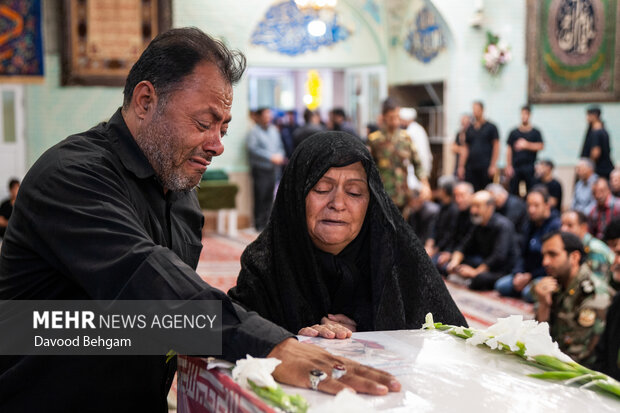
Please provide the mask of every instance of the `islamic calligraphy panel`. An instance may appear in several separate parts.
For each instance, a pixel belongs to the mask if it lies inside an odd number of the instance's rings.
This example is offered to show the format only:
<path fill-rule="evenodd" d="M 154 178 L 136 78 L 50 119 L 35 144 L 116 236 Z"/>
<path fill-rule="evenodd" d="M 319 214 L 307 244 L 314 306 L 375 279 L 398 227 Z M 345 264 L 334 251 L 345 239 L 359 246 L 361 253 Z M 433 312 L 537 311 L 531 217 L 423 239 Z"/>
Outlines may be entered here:
<path fill-rule="evenodd" d="M 418 13 L 416 17 L 415 22 L 411 24 L 404 42 L 404 47 L 408 54 L 416 58 L 424 63 L 430 63 L 441 51 L 445 49 L 445 37 L 436 17 L 434 13 L 427 7 L 423 7 Z"/>
<path fill-rule="evenodd" d="M 171 9 L 170 0 L 64 0 L 64 28 L 63 73 L 62 79 L 64 85 L 93 85 L 122 86 L 131 67 L 151 40 L 159 33 L 168 29 L 171 24 Z"/>
<path fill-rule="evenodd" d="M 3 81 L 25 82 L 42 79 L 43 71 L 42 29 L 41 0 L 0 0 L 0 75 Z"/>
<path fill-rule="evenodd" d="M 616 0 L 528 0 L 528 55 L 529 77 L 529 100 L 534 103 L 539 102 L 615 101 L 620 99 L 620 72 L 616 58 L 620 52 L 620 33 L 617 27 L 620 11 Z"/>
<path fill-rule="evenodd" d="M 338 22 L 338 14 L 334 12 L 327 15 L 312 10 L 308 11 L 300 11 L 293 0 L 288 0 L 270 7 L 254 31 L 251 37 L 251 44 L 265 46 L 268 50 L 291 56 L 297 56 L 309 51 L 315 51 L 324 46 L 330 46 L 347 39 L 352 32 Z M 311 35 L 308 30 L 308 24 L 318 19 L 322 21 L 325 26 L 324 34 L 317 36 Z"/>

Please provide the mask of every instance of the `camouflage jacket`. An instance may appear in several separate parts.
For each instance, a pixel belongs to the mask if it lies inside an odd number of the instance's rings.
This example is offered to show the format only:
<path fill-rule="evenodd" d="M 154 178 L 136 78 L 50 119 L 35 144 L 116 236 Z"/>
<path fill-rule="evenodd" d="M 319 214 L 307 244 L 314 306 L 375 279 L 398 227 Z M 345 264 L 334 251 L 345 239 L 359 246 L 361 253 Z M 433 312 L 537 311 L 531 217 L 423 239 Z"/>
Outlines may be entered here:
<path fill-rule="evenodd" d="M 615 254 L 611 250 L 604 242 L 596 238 L 587 232 L 582 240 L 586 254 L 586 262 L 590 267 L 594 275 L 605 281 L 616 291 L 618 291 L 618 285 L 614 282 L 611 267 L 613 264 L 615 258 Z"/>
<path fill-rule="evenodd" d="M 407 169 L 408 165 L 412 165 L 416 176 L 421 180 L 426 177 L 426 173 L 423 169 L 416 147 L 411 138 L 406 131 L 400 129 L 390 136 L 384 131 L 376 131 L 369 135 L 368 142 L 372 156 L 379 170 L 382 181 L 387 192 L 398 207 L 402 208 L 406 205 L 408 191 L 407 180 Z"/>
<path fill-rule="evenodd" d="M 560 349 L 576 361 L 590 367 L 594 361 L 594 349 L 600 336 L 604 332 L 606 311 L 611 302 L 611 290 L 605 281 L 593 275 L 587 264 L 583 264 L 580 268 L 578 275 L 573 279 L 568 287 L 555 293 L 552 298 L 551 314 L 549 323 L 551 335 L 558 343 Z"/>

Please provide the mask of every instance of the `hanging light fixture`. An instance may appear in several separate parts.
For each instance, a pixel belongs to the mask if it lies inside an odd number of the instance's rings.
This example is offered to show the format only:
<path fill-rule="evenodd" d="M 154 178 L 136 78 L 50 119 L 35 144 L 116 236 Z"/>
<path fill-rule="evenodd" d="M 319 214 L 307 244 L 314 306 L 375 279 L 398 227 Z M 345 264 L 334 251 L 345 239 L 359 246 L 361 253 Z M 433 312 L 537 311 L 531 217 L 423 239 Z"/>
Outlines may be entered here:
<path fill-rule="evenodd" d="M 332 9 L 336 7 L 337 0 L 294 0 L 299 9 L 303 10 L 306 9 L 320 10 L 323 9 Z"/>
<path fill-rule="evenodd" d="M 309 34 L 316 37 L 322 37 L 326 32 L 327 27 L 325 21 L 330 21 L 335 9 L 338 0 L 295 0 L 295 3 L 302 12 L 312 13 L 316 15 L 314 19 L 308 23 L 307 28 Z"/>

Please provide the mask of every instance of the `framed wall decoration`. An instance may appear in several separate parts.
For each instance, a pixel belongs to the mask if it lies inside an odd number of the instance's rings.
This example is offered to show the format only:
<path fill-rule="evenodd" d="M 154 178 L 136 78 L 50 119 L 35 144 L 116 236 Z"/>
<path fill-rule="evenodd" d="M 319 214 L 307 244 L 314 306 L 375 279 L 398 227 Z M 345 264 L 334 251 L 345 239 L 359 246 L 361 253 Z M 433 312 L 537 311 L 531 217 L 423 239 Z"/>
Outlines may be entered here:
<path fill-rule="evenodd" d="M 42 30 L 41 0 L 0 0 L 0 81 L 24 83 L 42 81 L 44 73 Z"/>
<path fill-rule="evenodd" d="M 171 0 L 64 0 L 63 22 L 62 85 L 88 85 L 123 86 L 128 72 L 147 45 L 155 36 L 171 27 Z"/>
<path fill-rule="evenodd" d="M 527 56 L 529 76 L 528 85 L 528 100 L 532 103 L 614 101 L 620 100 L 620 32 L 617 27 L 620 20 L 620 10 L 617 0 L 527 0 L 528 25 L 527 32 Z"/>

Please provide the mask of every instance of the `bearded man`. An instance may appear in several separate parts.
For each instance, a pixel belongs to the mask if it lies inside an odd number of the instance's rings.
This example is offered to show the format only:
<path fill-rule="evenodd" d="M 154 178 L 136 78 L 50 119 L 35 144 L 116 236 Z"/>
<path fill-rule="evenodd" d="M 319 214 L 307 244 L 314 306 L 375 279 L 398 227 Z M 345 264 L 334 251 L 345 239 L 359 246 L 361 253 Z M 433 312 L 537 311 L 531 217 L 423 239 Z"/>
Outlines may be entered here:
<path fill-rule="evenodd" d="M 232 86 L 242 77 L 246 58 L 195 28 L 174 29 L 155 37 L 131 70 L 125 84 L 123 105 L 110 120 L 82 133 L 71 136 L 44 153 L 24 178 L 4 240 L 0 258 L 0 300 L 220 300 L 222 304 L 222 353 L 219 357 L 233 362 L 247 354 L 259 357 L 271 356 L 283 361 L 273 373 L 277 381 L 334 393 L 346 387 L 376 395 L 400 389 L 399 383 L 389 375 L 331 355 L 315 346 L 299 343 L 289 332 L 231 302 L 226 294 L 206 284 L 195 272 L 202 246 L 201 233 L 203 218 L 194 189 L 212 160 L 223 152 L 222 139 L 231 120 Z M 54 412 L 77 411 L 100 412 L 167 412 L 166 397 L 177 365 L 164 356 L 32 356 L 0 356 L 0 412 Z M 336 361 L 349 371 L 339 380 L 327 376 Z M 313 380 L 313 372 L 320 370 L 319 379 Z M 4 336 L 19 333 L 3 331 Z"/>

